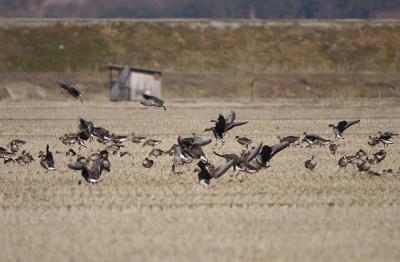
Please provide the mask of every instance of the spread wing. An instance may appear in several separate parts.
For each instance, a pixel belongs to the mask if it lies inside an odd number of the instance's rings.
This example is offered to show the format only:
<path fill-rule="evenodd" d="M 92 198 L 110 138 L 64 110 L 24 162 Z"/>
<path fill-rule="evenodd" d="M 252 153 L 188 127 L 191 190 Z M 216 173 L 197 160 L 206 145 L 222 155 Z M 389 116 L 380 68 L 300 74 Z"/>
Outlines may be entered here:
<path fill-rule="evenodd" d="M 341 133 L 345 131 L 344 130 L 355 124 L 360 122 L 360 120 L 356 120 L 352 121 L 340 121 L 337 126 L 338 129 Z"/>
<path fill-rule="evenodd" d="M 162 105 L 165 102 L 159 98 L 158 97 L 146 94 L 144 94 L 142 95 L 145 100 L 153 100 L 154 102 L 154 103 Z"/>
<path fill-rule="evenodd" d="M 262 143 L 259 144 L 259 145 L 251 150 L 249 154 L 245 157 L 244 162 L 248 163 L 249 162 L 256 157 L 259 153 L 261 149 L 262 145 Z"/>
<path fill-rule="evenodd" d="M 235 160 L 233 159 L 231 159 L 223 165 L 220 166 L 214 169 L 213 169 L 211 174 L 213 178 L 218 178 L 220 177 L 234 164 Z"/>
<path fill-rule="evenodd" d="M 228 131 L 235 127 L 244 125 L 248 123 L 249 122 L 231 122 L 233 123 L 228 123 L 226 127 L 226 131 Z"/>
<path fill-rule="evenodd" d="M 87 169 L 87 165 L 86 163 L 78 162 L 74 162 L 76 163 L 72 163 L 68 164 L 68 168 L 69 168 L 73 170 L 82 170 Z"/>

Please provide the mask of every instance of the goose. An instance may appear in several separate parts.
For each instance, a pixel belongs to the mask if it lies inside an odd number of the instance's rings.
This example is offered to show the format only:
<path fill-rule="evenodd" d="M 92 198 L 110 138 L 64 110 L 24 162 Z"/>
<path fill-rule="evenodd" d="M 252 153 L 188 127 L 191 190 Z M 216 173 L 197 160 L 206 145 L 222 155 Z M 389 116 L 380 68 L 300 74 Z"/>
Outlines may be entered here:
<path fill-rule="evenodd" d="M 41 159 L 40 163 L 43 168 L 50 171 L 53 170 L 55 170 L 55 163 L 52 152 L 49 150 L 49 146 L 47 143 L 46 150 L 46 154 L 40 154 Z"/>
<path fill-rule="evenodd" d="M 379 131 L 378 133 L 378 137 L 379 141 L 385 145 L 393 144 L 394 142 L 391 140 L 395 137 L 399 135 L 397 133 L 387 132 L 383 132 Z"/>
<path fill-rule="evenodd" d="M 305 167 L 311 171 L 313 171 L 317 164 L 317 163 L 314 158 L 316 157 L 313 154 L 311 158 L 312 159 L 307 160 L 305 163 Z"/>
<path fill-rule="evenodd" d="M 247 148 L 253 141 L 250 139 L 246 137 L 235 136 L 236 141 L 240 144 L 243 145 Z"/>
<path fill-rule="evenodd" d="M 304 138 L 302 142 L 305 142 L 309 145 L 306 147 L 309 147 L 316 144 L 323 145 L 327 145 L 331 144 L 331 141 L 327 139 L 325 139 L 317 135 L 313 134 L 308 134 L 304 132 L 305 137 Z"/>
<path fill-rule="evenodd" d="M 94 126 L 93 122 L 85 120 L 86 119 L 80 118 L 79 119 L 79 130 L 85 131 L 86 132 L 88 137 L 91 137 L 93 132 Z"/>
<path fill-rule="evenodd" d="M 127 136 L 121 135 L 117 135 L 113 134 L 111 135 L 112 141 L 112 142 L 116 144 L 120 144 L 124 142 L 129 140 L 129 137 Z"/>
<path fill-rule="evenodd" d="M 166 153 L 162 150 L 157 148 L 153 148 L 150 152 L 149 154 L 149 158 L 150 156 L 154 156 L 157 157 L 162 155 Z"/>
<path fill-rule="evenodd" d="M 338 147 L 337 144 L 332 143 L 332 144 L 329 145 L 329 149 L 332 154 L 335 155 Z"/>
<path fill-rule="evenodd" d="M 300 137 L 298 136 L 293 136 L 289 135 L 291 136 L 279 137 L 281 136 L 276 137 L 279 139 L 279 142 L 283 142 L 287 141 L 291 143 L 292 144 L 298 141 Z"/>
<path fill-rule="evenodd" d="M 76 133 L 70 133 L 68 134 L 64 134 L 63 136 L 59 137 L 59 140 L 65 145 L 71 146 L 72 145 L 76 143 L 77 142 L 76 137 L 77 136 Z"/>
<path fill-rule="evenodd" d="M 348 121 L 340 121 L 336 126 L 332 124 L 329 125 L 333 130 L 336 138 L 339 138 L 344 139 L 343 134 L 344 131 L 348 128 L 355 124 L 360 123 L 360 122 L 359 118 L 358 120 Z"/>
<path fill-rule="evenodd" d="M 74 83 L 66 83 L 61 81 L 60 83 L 59 81 L 59 86 L 62 88 L 61 93 L 63 93 L 63 89 L 65 91 L 73 97 L 79 99 L 83 105 L 83 98 L 80 91 Z"/>
<path fill-rule="evenodd" d="M 144 100 L 141 100 L 140 103 L 145 106 L 152 106 L 159 107 L 163 107 L 166 112 L 166 106 L 164 101 L 159 98 L 158 97 L 146 94 L 144 94 L 142 95 Z"/>
<path fill-rule="evenodd" d="M 357 166 L 360 172 L 365 172 L 369 170 L 373 161 L 373 159 L 369 159 L 367 156 L 367 159 L 363 160 L 364 159 L 359 159 L 357 162 Z"/>
<path fill-rule="evenodd" d="M 92 160 L 92 165 L 90 167 L 88 163 L 80 162 L 76 161 L 78 162 L 68 164 L 68 167 L 73 170 L 81 170 L 81 174 L 84 179 L 89 183 L 93 184 L 97 183 L 101 181 L 101 177 L 102 171 L 106 169 L 105 168 L 104 164 L 106 163 L 106 159 L 97 159 L 93 161 Z"/>
<path fill-rule="evenodd" d="M 226 119 L 222 114 L 219 114 L 218 119 L 219 120 L 212 120 L 210 121 L 215 123 L 215 126 L 210 128 L 205 129 L 205 131 L 212 131 L 215 138 L 224 142 L 224 134 L 235 127 L 243 125 L 249 123 L 247 122 L 235 122 L 236 116 L 235 112 L 231 111 Z"/>
<path fill-rule="evenodd" d="M 242 171 L 253 173 L 259 170 L 258 169 L 258 168 L 250 164 L 250 163 L 260 152 L 262 146 L 261 142 L 257 147 L 255 147 L 248 151 L 246 150 L 242 152 L 241 156 L 240 156 L 236 154 L 219 154 L 214 151 L 212 152 L 216 155 L 223 158 L 227 161 L 234 160 L 234 164 L 233 167 L 234 171 L 238 170 L 239 172 Z"/>
<path fill-rule="evenodd" d="M 218 167 L 214 168 L 208 163 L 201 161 L 198 162 L 198 166 L 200 167 L 198 174 L 199 183 L 204 186 L 209 187 L 210 185 L 210 180 L 212 179 L 216 179 L 222 176 L 225 172 L 229 170 L 229 169 L 234 163 L 234 159 L 230 160 L 224 164 Z"/>
<path fill-rule="evenodd" d="M 385 159 L 386 155 L 386 152 L 383 150 L 381 150 L 373 154 L 374 158 L 378 163 Z"/>
<path fill-rule="evenodd" d="M 289 141 L 285 141 L 283 142 L 282 142 L 272 146 L 264 145 L 262 148 L 260 153 L 259 154 L 256 158 L 259 167 L 265 168 L 269 166 L 268 163 L 272 158 L 274 156 L 281 151 L 289 146 L 290 146 L 291 143 Z"/>
<path fill-rule="evenodd" d="M 150 146 L 153 147 L 161 143 L 161 140 L 152 139 L 148 139 L 147 141 L 143 143 L 142 147 L 146 146 Z"/>
<path fill-rule="evenodd" d="M 346 168 L 347 166 L 350 162 L 350 161 L 345 154 L 344 156 L 339 159 L 338 164 L 340 168 Z"/>
<path fill-rule="evenodd" d="M 13 155 L 13 153 L 12 152 L 8 152 L 5 148 L 0 147 L 0 158 L 8 159 L 12 157 Z"/>
<path fill-rule="evenodd" d="M 142 162 L 143 167 L 147 168 L 151 168 L 153 166 L 154 162 L 154 161 L 146 157 Z"/>
<path fill-rule="evenodd" d="M 22 164 L 28 164 L 34 161 L 34 159 L 32 155 L 24 150 L 23 150 L 21 154 L 21 156 L 20 156 L 16 159 L 15 160 L 17 163 Z"/>
<path fill-rule="evenodd" d="M 147 137 L 143 136 L 136 136 L 133 132 L 132 135 L 131 142 L 138 144 L 139 144 L 145 141 Z"/>
<path fill-rule="evenodd" d="M 18 152 L 21 147 L 25 144 L 26 144 L 26 141 L 21 140 L 17 139 L 15 139 L 11 141 L 8 146 L 9 146 L 10 149 L 12 153 L 14 153 Z"/>
<path fill-rule="evenodd" d="M 72 149 L 68 149 L 68 150 L 65 155 L 68 156 L 76 156 L 77 155 L 75 151 Z"/>

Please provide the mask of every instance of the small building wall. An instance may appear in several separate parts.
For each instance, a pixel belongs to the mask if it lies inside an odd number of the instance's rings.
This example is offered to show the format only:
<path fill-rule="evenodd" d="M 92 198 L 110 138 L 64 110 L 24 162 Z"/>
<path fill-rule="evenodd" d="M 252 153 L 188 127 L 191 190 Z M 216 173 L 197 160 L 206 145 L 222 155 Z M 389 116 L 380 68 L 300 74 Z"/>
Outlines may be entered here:
<path fill-rule="evenodd" d="M 148 74 L 139 72 L 131 71 L 130 80 L 131 95 L 131 99 L 137 98 L 139 97 L 144 93 L 148 93 L 155 96 L 160 97 L 161 97 L 161 78 L 159 75 L 155 74 Z"/>

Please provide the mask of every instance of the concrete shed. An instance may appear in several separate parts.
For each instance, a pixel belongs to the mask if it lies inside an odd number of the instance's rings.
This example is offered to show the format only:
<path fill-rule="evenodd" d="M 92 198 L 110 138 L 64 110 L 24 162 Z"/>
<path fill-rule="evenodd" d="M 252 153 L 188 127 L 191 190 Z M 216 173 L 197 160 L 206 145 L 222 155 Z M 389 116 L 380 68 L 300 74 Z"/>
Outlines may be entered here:
<path fill-rule="evenodd" d="M 156 96 L 161 98 L 161 87 L 162 73 L 159 71 L 129 67 L 125 66 L 117 65 L 106 65 L 109 71 L 109 83 L 110 97 L 111 101 L 129 101 L 139 97 L 144 93 L 148 93 Z"/>

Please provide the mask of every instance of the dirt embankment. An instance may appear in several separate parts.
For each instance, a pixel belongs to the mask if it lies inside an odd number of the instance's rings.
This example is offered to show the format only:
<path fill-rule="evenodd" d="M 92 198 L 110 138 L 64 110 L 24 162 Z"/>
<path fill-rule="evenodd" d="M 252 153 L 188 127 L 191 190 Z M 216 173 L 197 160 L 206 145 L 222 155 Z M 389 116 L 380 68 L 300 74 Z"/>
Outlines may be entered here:
<path fill-rule="evenodd" d="M 394 21 L 282 21 L 263 21 L 155 20 L 151 21 L 141 20 L 61 20 L 0 20 L 0 70 L 2 77 L 0 84 L 0 95 L 4 97 L 11 96 L 5 87 L 27 84 L 38 85 L 43 89 L 28 97 L 38 98 L 51 95 L 55 80 L 69 79 L 82 84 L 92 98 L 106 98 L 107 88 L 107 74 L 101 66 L 109 62 L 154 69 L 163 71 L 163 95 L 170 98 L 179 97 L 192 99 L 223 96 L 230 99 L 261 99 L 271 97 L 330 97 L 345 96 L 366 97 L 399 96 L 400 46 L 400 22 Z"/>

